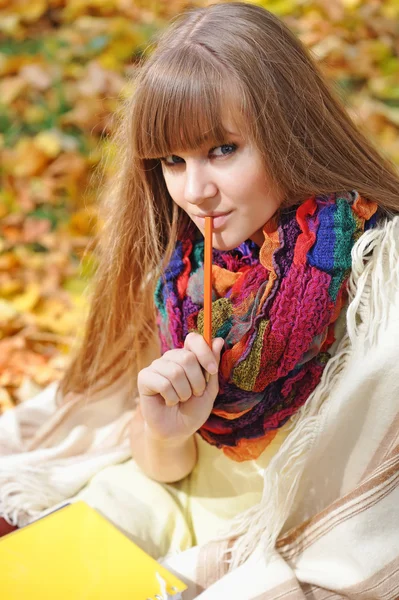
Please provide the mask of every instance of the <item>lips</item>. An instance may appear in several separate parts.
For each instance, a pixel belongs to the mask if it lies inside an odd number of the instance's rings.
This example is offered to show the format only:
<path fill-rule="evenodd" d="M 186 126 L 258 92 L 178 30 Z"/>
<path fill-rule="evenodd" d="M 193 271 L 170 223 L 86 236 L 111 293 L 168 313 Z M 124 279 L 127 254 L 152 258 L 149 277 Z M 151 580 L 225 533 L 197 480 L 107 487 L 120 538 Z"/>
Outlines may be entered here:
<path fill-rule="evenodd" d="M 198 221 L 201 227 L 204 228 L 205 222 L 205 216 L 209 216 L 213 218 L 213 228 L 216 230 L 222 227 L 226 222 L 233 211 L 222 213 L 209 213 L 203 216 L 195 215 L 194 219 Z"/>
<path fill-rule="evenodd" d="M 211 217 L 215 218 L 217 217 L 224 216 L 230 213 L 232 211 L 229 211 L 225 212 L 217 212 L 204 214 L 198 215 L 194 215 L 200 218 Z"/>

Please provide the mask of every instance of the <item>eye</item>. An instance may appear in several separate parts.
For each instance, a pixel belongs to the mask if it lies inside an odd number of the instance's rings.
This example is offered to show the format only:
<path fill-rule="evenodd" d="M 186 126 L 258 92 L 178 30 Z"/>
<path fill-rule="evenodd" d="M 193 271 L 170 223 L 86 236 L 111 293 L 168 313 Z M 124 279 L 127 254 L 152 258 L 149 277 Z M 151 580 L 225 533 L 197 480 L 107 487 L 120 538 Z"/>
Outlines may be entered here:
<path fill-rule="evenodd" d="M 230 143 L 226 144 L 224 144 L 220 146 L 213 148 L 211 151 L 214 155 L 219 156 L 225 156 L 231 154 L 236 151 L 237 147 L 236 144 Z M 221 150 L 221 154 L 215 154 L 215 151 L 220 149 Z"/>
<path fill-rule="evenodd" d="M 227 156 L 234 153 L 237 149 L 237 145 L 233 143 L 227 143 L 210 149 L 209 154 L 213 157 L 217 158 Z M 172 168 L 180 164 L 184 164 L 184 159 L 176 155 L 172 154 L 165 157 L 160 157 L 160 161 L 166 166 Z M 220 152 L 215 153 L 219 150 Z"/>
<path fill-rule="evenodd" d="M 165 157 L 160 157 L 160 161 L 169 167 L 172 167 L 178 164 L 182 164 L 180 163 L 185 161 L 179 157 L 175 155 L 169 155 Z M 177 160 L 182 162 L 173 162 L 173 159 L 179 159 Z M 172 159 L 172 162 L 170 162 L 170 159 Z"/>

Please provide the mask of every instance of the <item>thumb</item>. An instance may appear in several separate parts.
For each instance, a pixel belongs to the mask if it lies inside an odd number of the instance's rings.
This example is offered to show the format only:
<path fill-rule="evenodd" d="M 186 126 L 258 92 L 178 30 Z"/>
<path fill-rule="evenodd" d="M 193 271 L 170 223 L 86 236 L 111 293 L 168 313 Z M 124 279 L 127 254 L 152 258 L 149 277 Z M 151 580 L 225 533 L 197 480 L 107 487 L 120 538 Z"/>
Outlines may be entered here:
<path fill-rule="evenodd" d="M 218 372 L 214 373 L 216 374 L 210 375 L 210 377 L 208 373 L 206 379 L 208 383 L 208 391 L 213 401 L 216 397 L 219 389 Z M 218 366 L 220 362 L 220 354 L 222 349 L 224 345 L 224 338 L 216 338 L 212 340 L 212 349 Z"/>
<path fill-rule="evenodd" d="M 217 363 L 218 365 L 220 361 L 220 355 L 221 351 L 224 346 L 224 339 L 219 337 L 218 338 L 214 338 L 212 341 L 212 350 L 216 359 Z"/>

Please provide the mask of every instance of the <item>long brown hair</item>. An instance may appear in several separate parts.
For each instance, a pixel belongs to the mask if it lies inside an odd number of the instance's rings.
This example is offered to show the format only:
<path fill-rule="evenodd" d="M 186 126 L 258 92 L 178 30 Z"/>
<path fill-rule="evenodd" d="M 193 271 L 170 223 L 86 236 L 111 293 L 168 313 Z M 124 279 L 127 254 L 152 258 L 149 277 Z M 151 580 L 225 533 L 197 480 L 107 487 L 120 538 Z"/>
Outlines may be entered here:
<path fill-rule="evenodd" d="M 90 308 L 83 339 L 60 385 L 61 393 L 101 390 L 125 374 L 134 393 L 138 371 L 146 365 L 147 351 L 157 340 L 153 295 L 156 280 L 175 243 L 178 229 L 187 217 L 170 198 L 164 181 L 159 157 L 200 146 L 207 139 L 219 144 L 227 142 L 222 120 L 227 110 L 233 110 L 240 133 L 253 142 L 264 158 L 265 169 L 272 182 L 283 188 L 286 203 L 297 203 L 310 195 L 345 190 L 357 190 L 363 197 L 375 200 L 387 214 L 399 212 L 399 178 L 394 165 L 377 151 L 350 119 L 334 90 L 326 81 L 308 51 L 282 21 L 262 7 L 242 2 L 228 2 L 191 10 L 175 18 L 157 42 L 156 48 L 139 67 L 131 82 L 133 92 L 123 105 L 114 139 L 117 150 L 115 175 L 104 192 L 100 210 L 104 224 L 98 244 L 98 267 L 92 283 Z"/>

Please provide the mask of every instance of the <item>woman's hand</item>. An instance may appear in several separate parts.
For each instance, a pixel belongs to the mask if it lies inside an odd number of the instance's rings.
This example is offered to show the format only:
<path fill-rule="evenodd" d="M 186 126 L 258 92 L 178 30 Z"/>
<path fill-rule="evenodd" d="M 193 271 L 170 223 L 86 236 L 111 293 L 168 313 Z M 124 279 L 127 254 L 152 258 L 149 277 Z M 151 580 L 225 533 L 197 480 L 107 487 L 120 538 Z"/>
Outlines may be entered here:
<path fill-rule="evenodd" d="M 194 434 L 205 422 L 210 414 L 219 389 L 218 380 L 218 369 L 220 358 L 220 353 L 224 343 L 223 338 L 215 338 L 212 343 L 212 351 L 202 335 L 193 332 L 188 334 L 185 340 L 184 348 L 167 351 L 162 357 L 155 360 L 146 368 L 141 370 L 138 375 L 138 391 L 142 416 L 149 434 L 156 439 L 173 442 L 186 439 Z M 211 375 L 207 384 L 202 368 Z"/>

